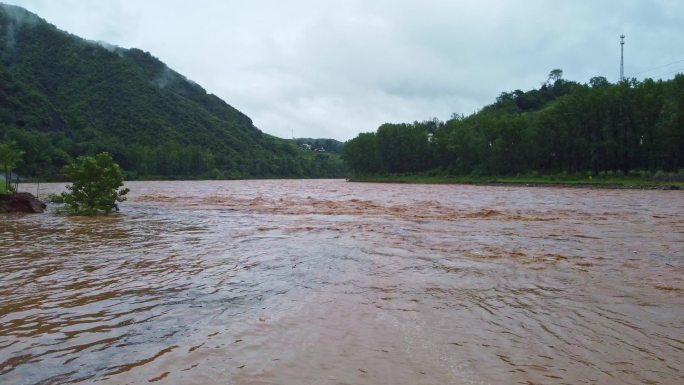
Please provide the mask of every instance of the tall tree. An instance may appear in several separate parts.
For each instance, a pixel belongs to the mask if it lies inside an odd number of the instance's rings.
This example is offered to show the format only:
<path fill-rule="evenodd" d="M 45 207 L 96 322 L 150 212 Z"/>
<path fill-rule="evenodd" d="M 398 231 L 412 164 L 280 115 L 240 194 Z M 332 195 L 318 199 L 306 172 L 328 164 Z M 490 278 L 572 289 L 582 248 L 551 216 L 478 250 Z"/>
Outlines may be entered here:
<path fill-rule="evenodd" d="M 4 185 L 2 189 L 0 189 L 8 192 L 16 191 L 16 185 L 12 187 L 11 178 L 13 169 L 22 161 L 23 152 L 19 150 L 13 142 L 7 143 L 0 143 L 0 165 L 5 175 Z"/>

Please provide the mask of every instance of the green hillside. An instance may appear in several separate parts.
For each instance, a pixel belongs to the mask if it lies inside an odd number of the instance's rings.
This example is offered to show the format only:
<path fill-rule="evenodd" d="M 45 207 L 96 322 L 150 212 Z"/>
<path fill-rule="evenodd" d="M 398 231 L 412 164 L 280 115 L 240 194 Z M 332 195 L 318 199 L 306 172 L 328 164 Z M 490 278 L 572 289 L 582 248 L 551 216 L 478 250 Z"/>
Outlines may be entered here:
<path fill-rule="evenodd" d="M 0 4 L 0 142 L 14 142 L 26 154 L 18 170 L 23 175 L 50 178 L 57 177 L 63 165 L 80 155 L 90 155 L 103 151 L 109 151 L 131 177 L 228 178 L 280 177 L 328 177 L 343 175 L 342 163 L 335 154 L 304 151 L 296 143 L 265 134 L 254 127 L 250 118 L 170 68 L 149 53 L 136 49 L 125 49 L 83 39 L 62 31 L 35 15 L 19 7 Z"/>

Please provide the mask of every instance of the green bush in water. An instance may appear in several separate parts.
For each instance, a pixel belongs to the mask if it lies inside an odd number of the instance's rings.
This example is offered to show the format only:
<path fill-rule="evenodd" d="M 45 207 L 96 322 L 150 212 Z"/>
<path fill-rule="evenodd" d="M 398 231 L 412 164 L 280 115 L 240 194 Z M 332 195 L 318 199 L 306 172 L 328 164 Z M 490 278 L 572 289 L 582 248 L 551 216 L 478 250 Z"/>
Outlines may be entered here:
<path fill-rule="evenodd" d="M 61 194 L 69 214 L 92 216 L 102 213 L 107 215 L 114 210 L 118 210 L 117 202 L 122 202 L 126 200 L 125 196 L 130 190 L 123 187 L 123 174 L 118 164 L 114 162 L 110 154 L 105 152 L 92 157 L 88 156 L 78 158 L 77 162 L 66 166 L 64 170 L 65 175 L 71 179 L 73 184 L 67 187 L 70 191 Z"/>

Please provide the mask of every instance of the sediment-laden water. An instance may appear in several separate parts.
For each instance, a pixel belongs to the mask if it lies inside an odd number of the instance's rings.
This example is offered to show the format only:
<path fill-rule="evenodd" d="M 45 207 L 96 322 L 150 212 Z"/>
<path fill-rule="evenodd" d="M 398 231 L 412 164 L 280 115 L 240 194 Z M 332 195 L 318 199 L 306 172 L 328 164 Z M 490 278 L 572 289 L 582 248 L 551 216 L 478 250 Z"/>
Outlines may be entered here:
<path fill-rule="evenodd" d="M 8 215 L 0 217 L 0 384 L 94 383 L 113 384 L 463 384 L 540 383 L 681 384 L 684 377 L 684 192 L 668 191 L 602 190 L 589 189 L 359 184 L 328 180 L 316 181 L 128 182 L 132 192 L 119 215 L 94 218 L 63 217 L 52 212 L 41 215 Z M 62 185 L 41 185 L 41 193 L 61 190 Z M 23 185 L 24 190 L 35 192 L 36 185 Z"/>

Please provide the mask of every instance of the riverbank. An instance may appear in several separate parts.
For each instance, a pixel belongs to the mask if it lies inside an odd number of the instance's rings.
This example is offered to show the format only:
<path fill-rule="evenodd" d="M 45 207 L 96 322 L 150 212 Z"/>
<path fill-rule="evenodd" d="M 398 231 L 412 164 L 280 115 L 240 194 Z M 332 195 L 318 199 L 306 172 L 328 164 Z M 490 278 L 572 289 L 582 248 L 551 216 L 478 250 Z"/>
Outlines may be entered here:
<path fill-rule="evenodd" d="M 662 180 L 646 177 L 624 176 L 602 176 L 581 178 L 568 176 L 457 176 L 414 174 L 410 175 L 387 175 L 355 176 L 347 179 L 351 182 L 374 183 L 438 184 L 496 185 L 535 187 L 573 187 L 619 189 L 648 189 L 671 190 L 684 190 L 684 181 L 674 178 L 670 179 L 666 178 Z"/>
<path fill-rule="evenodd" d="M 46 208 L 46 204 L 30 193 L 26 192 L 21 192 L 17 193 L 6 194 L 4 193 L 0 194 L 0 213 L 43 213 Z"/>

